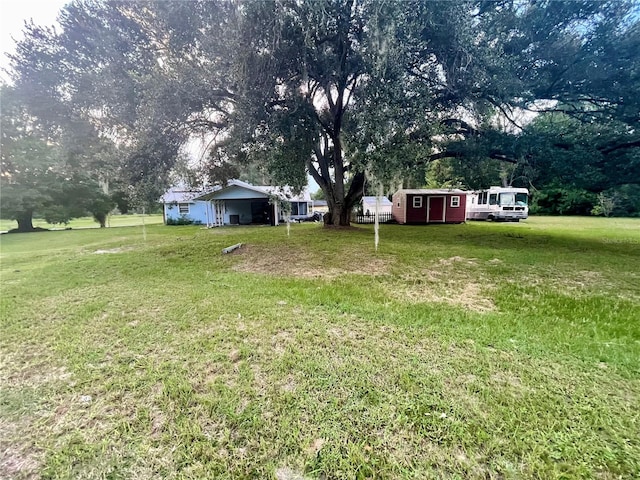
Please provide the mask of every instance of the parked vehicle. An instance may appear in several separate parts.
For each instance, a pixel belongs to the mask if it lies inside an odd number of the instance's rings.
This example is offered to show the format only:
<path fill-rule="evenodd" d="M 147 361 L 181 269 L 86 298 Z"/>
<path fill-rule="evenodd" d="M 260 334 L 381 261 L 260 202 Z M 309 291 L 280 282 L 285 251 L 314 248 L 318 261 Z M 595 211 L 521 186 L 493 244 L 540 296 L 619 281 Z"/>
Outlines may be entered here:
<path fill-rule="evenodd" d="M 528 191 L 526 188 L 504 187 L 493 186 L 488 189 L 475 191 L 467 193 L 467 201 L 466 216 L 467 220 L 480 220 L 513 221 L 518 222 L 519 220 L 528 218 Z"/>

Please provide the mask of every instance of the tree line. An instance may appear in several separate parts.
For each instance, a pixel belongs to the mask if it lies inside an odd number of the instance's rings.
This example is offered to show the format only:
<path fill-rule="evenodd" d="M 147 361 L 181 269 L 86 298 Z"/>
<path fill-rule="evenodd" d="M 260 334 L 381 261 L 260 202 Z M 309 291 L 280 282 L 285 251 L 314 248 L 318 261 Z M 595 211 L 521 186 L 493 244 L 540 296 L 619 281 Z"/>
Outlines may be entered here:
<path fill-rule="evenodd" d="M 489 170 L 539 191 L 538 205 L 558 205 L 566 192 L 637 197 L 640 167 L 639 96 L 640 7 L 638 1 L 488 1 L 364 0 L 112 1 L 74 0 L 60 12 L 58 29 L 29 24 L 12 60 L 12 86 L 3 87 L 3 104 L 9 88 L 19 110 L 2 109 L 3 128 L 9 120 L 20 127 L 3 141 L 2 186 L 15 185 L 30 161 L 53 166 L 40 175 L 57 184 L 62 177 L 70 186 L 80 174 L 86 185 L 115 186 L 140 205 L 155 202 L 169 182 L 178 161 L 200 144 L 203 175 L 215 182 L 250 172 L 301 189 L 309 174 L 321 188 L 329 205 L 328 225 L 348 225 L 351 211 L 369 185 L 423 184 L 428 172 L 432 181 L 452 182 L 460 176 L 469 186 Z"/>

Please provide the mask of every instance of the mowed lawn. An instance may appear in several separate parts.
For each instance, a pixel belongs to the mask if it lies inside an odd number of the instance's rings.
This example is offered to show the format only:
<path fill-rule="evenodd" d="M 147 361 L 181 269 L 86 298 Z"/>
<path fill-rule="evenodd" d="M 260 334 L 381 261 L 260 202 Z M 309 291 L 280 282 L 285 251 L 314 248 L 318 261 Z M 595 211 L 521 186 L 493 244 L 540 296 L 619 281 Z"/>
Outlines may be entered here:
<path fill-rule="evenodd" d="M 163 223 L 163 214 L 144 215 L 138 214 L 127 214 L 125 215 L 110 215 L 107 220 L 107 225 L 110 227 L 135 226 L 142 225 L 159 224 Z M 41 228 L 57 230 L 68 229 L 93 228 L 100 228 L 98 223 L 91 217 L 82 217 L 73 219 L 67 224 L 50 224 L 43 219 L 37 218 L 33 219 L 33 226 L 37 228 Z M 19 227 L 15 220 L 10 220 L 0 219 L 0 231 L 3 232 Z"/>
<path fill-rule="evenodd" d="M 129 227 L 1 236 L 1 306 L 0 477 L 59 479 L 293 479 L 566 478 L 640 478 L 640 219 L 534 217 L 518 224 L 488 223 L 428 226 L 382 225 L 379 251 L 375 252 L 371 225 L 336 231 L 313 224 L 286 226 L 211 229 L 161 226 Z M 246 244 L 231 255 L 222 255 L 220 249 L 239 242 Z"/>

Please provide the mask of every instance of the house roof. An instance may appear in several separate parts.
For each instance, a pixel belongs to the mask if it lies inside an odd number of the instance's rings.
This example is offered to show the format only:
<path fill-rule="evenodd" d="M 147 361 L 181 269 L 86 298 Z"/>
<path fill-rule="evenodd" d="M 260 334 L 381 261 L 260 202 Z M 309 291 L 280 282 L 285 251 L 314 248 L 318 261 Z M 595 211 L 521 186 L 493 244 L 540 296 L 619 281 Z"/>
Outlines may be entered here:
<path fill-rule="evenodd" d="M 363 196 L 362 199 L 363 205 L 365 205 L 375 207 L 376 203 L 376 198 L 378 197 L 372 196 Z M 381 197 L 380 201 L 381 199 L 380 205 L 384 207 L 385 206 L 392 206 L 393 204 L 389 199 L 385 197 Z"/>
<path fill-rule="evenodd" d="M 264 197 L 270 195 L 274 195 L 285 201 L 311 202 L 310 194 L 306 188 L 298 195 L 294 195 L 291 188 L 286 186 L 282 187 L 278 186 L 257 186 L 238 180 L 230 180 L 224 187 L 219 185 L 203 190 L 192 190 L 182 185 L 170 188 L 159 200 L 163 203 L 192 203 L 197 200 L 210 200 L 216 197 L 216 195 L 225 191 L 231 188 L 239 188 L 255 192 L 260 197 Z"/>
<path fill-rule="evenodd" d="M 312 202 L 308 189 L 306 187 L 298 194 L 294 194 L 292 188 L 287 186 L 282 187 L 278 186 L 259 186 L 255 188 L 263 189 L 263 191 L 271 195 L 275 195 L 279 197 L 283 200 L 293 201 L 300 202 Z"/>
<path fill-rule="evenodd" d="M 459 189 L 446 189 L 402 189 L 397 191 L 396 193 L 413 194 L 465 194 L 469 192 Z"/>
<path fill-rule="evenodd" d="M 171 187 L 168 191 L 164 193 L 160 199 L 160 202 L 165 203 L 193 203 L 194 200 L 206 193 L 209 193 L 221 188 L 217 186 L 206 190 L 193 190 L 183 186 L 178 186 L 176 187 Z"/>

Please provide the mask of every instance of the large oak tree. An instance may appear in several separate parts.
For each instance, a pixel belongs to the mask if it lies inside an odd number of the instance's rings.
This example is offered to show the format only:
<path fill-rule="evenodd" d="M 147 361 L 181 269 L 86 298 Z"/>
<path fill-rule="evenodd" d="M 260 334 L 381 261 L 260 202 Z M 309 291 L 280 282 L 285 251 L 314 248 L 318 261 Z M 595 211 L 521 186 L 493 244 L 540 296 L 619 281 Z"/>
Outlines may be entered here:
<path fill-rule="evenodd" d="M 608 149 L 629 149 L 638 147 L 638 3 L 634 1 L 438 1 L 410 0 L 390 2 L 367 0 L 265 0 L 255 1 L 132 2 L 75 1 L 62 12 L 60 32 L 31 26 L 14 59 L 15 83 L 33 92 L 33 110 L 70 130 L 84 124 L 115 140 L 125 153 L 121 168 L 124 177 L 135 184 L 161 187 L 181 148 L 199 136 L 208 147 L 211 168 L 257 163 L 270 172 L 276 181 L 301 187 L 308 172 L 323 189 L 330 208 L 327 223 L 348 225 L 350 210 L 360 199 L 367 176 L 387 182 L 437 158 L 474 156 L 517 162 L 519 137 L 516 112 L 559 110 L 581 121 L 617 122 L 627 129 Z M 499 130 L 491 120 L 500 117 L 514 128 Z"/>

